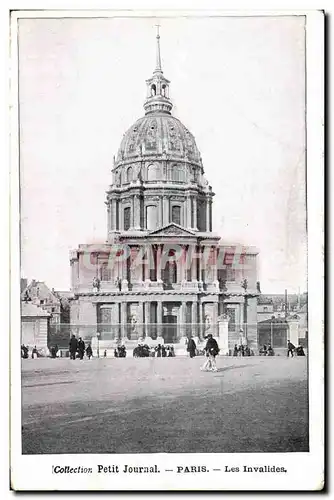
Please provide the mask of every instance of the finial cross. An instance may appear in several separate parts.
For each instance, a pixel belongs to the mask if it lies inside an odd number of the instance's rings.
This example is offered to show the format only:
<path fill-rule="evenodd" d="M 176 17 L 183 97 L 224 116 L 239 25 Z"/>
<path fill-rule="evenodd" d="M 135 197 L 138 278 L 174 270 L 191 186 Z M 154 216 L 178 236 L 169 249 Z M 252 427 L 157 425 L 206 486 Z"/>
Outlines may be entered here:
<path fill-rule="evenodd" d="M 160 25 L 158 24 L 154 26 L 157 28 L 157 38 L 159 38 L 160 37 L 159 32 Z"/>

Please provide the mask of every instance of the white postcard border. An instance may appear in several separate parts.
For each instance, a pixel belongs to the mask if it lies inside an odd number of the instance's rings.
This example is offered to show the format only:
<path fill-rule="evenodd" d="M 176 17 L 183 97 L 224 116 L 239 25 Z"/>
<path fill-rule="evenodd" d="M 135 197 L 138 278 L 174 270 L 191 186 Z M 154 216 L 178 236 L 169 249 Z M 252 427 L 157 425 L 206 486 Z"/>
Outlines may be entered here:
<path fill-rule="evenodd" d="M 308 233 L 309 351 L 310 453 L 200 454 L 71 455 L 46 455 L 34 456 L 21 454 L 21 360 L 19 355 L 20 335 L 20 264 L 19 203 L 18 104 L 17 100 L 18 78 L 16 22 L 19 17 L 98 17 L 115 15 L 114 11 L 33 11 L 13 12 L 11 23 L 11 183 L 10 191 L 11 203 L 11 367 L 11 485 L 16 490 L 211 490 L 312 490 L 322 488 L 324 461 L 324 387 L 323 374 L 324 352 L 323 337 L 324 333 L 323 314 L 323 219 L 324 205 L 323 201 L 324 137 L 323 127 L 324 115 L 323 75 L 324 71 L 324 17 L 320 11 L 195 11 L 152 11 L 153 15 L 205 15 L 306 15 L 307 19 L 307 183 Z M 118 464 L 121 470 L 124 464 L 135 466 L 156 466 L 161 470 L 161 474 L 62 474 L 52 473 L 52 466 L 92 467 L 95 472 L 98 464 L 107 465 Z M 225 467 L 244 466 L 274 465 L 285 468 L 288 472 L 270 473 L 243 473 L 223 472 Z M 206 474 L 188 474 L 164 471 L 177 466 L 205 465 L 211 471 Z M 135 15 L 148 16 L 149 11 L 136 11 Z M 120 11 L 122 16 L 133 16 L 132 11 Z M 218 468 L 222 471 L 212 471 Z"/>

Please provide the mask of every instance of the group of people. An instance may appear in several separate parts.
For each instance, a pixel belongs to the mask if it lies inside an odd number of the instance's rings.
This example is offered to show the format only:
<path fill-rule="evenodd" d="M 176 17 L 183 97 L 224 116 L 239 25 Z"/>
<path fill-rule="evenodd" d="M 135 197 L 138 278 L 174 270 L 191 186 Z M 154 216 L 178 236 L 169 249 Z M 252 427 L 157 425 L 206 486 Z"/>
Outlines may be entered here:
<path fill-rule="evenodd" d="M 288 358 L 291 354 L 291 357 L 294 357 L 294 352 L 296 355 L 297 356 L 305 356 L 305 353 L 303 348 L 300 344 L 297 348 L 288 340 L 287 352 L 287 356 Z"/>
<path fill-rule="evenodd" d="M 233 355 L 234 357 L 238 356 L 241 357 L 246 356 L 250 356 L 254 355 L 254 352 L 250 350 L 249 346 L 248 345 L 244 346 L 243 344 L 239 345 L 239 347 L 236 343 L 233 350 Z"/>
<path fill-rule="evenodd" d="M 270 344 L 268 346 L 265 344 L 260 348 L 259 353 L 259 355 L 262 356 L 274 356 L 274 352 Z"/>
<path fill-rule="evenodd" d="M 21 358 L 26 359 L 30 358 L 29 357 L 29 347 L 23 344 L 21 346 Z M 38 351 L 36 345 L 32 348 L 31 354 L 31 358 L 33 359 L 38 357 L 39 356 Z"/>
<path fill-rule="evenodd" d="M 78 357 L 81 361 L 84 357 L 85 353 L 89 360 L 91 358 L 93 354 L 91 344 L 89 343 L 86 348 L 85 343 L 80 336 L 78 340 L 73 334 L 72 336 L 69 343 L 69 345 L 70 359 L 74 360 Z"/>
<path fill-rule="evenodd" d="M 127 353 L 126 351 L 126 347 L 123 345 L 119 345 L 114 351 L 114 357 L 121 358 L 125 358 Z M 105 350 L 104 357 L 106 357 L 106 351 Z"/>
<path fill-rule="evenodd" d="M 213 338 L 212 334 L 208 334 L 206 338 L 207 342 L 204 348 L 204 352 L 207 358 L 201 368 L 202 371 L 211 371 L 216 372 L 217 370 L 216 361 L 216 357 L 219 353 L 220 349 L 219 349 L 217 341 Z M 195 341 L 193 337 L 190 337 L 187 341 L 187 350 L 190 358 L 194 358 L 199 352 Z"/>
<path fill-rule="evenodd" d="M 146 344 L 138 344 L 138 346 L 134 348 L 133 353 L 133 357 L 175 357 L 174 346 L 159 344 L 156 346 L 150 346 Z"/>

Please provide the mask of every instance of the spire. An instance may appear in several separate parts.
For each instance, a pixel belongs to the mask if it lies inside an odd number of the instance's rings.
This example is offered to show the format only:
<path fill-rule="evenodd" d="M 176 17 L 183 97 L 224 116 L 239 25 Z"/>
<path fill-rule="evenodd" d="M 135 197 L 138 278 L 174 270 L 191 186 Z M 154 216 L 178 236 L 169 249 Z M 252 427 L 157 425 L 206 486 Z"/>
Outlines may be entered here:
<path fill-rule="evenodd" d="M 169 98 L 169 81 L 164 77 L 161 64 L 160 43 L 159 25 L 156 25 L 157 30 L 156 39 L 156 67 L 151 78 L 146 81 L 147 89 L 147 97 L 144 106 L 146 114 L 157 112 L 170 114 L 170 112 L 173 106 Z"/>
<path fill-rule="evenodd" d="M 160 46 L 160 36 L 159 31 L 160 25 L 156 25 L 157 30 L 156 41 L 156 67 L 155 72 L 160 72 L 162 73 L 161 61 Z"/>

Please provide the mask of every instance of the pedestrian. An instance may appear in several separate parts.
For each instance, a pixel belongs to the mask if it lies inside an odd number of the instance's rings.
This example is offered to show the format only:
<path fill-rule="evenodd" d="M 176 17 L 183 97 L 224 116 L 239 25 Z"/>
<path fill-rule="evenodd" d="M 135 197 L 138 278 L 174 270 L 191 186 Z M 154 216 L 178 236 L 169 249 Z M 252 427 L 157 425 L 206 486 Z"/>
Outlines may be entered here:
<path fill-rule="evenodd" d="M 274 354 L 274 352 L 270 344 L 269 343 L 267 350 L 267 355 L 269 356 L 273 356 Z"/>
<path fill-rule="evenodd" d="M 108 357 L 107 356 L 107 350 L 104 350 L 104 358 Z"/>
<path fill-rule="evenodd" d="M 86 349 L 86 354 L 89 360 L 90 360 L 90 359 L 92 356 L 93 355 L 92 350 L 91 344 L 89 343 Z"/>
<path fill-rule="evenodd" d="M 82 360 L 84 356 L 85 350 L 85 344 L 81 337 L 80 336 L 78 343 L 78 348 L 79 356 L 80 360 Z"/>
<path fill-rule="evenodd" d="M 157 353 L 157 357 L 161 357 L 161 344 L 158 344 L 157 348 L 156 349 Z"/>
<path fill-rule="evenodd" d="M 303 347 L 300 345 L 299 345 L 296 350 L 296 355 L 299 356 L 305 356 L 305 353 Z"/>
<path fill-rule="evenodd" d="M 162 357 L 166 357 L 166 349 L 164 345 L 162 345 L 161 348 L 161 353 Z"/>
<path fill-rule="evenodd" d="M 250 349 L 248 345 L 246 346 L 245 347 L 244 352 L 245 356 L 250 356 Z"/>
<path fill-rule="evenodd" d="M 295 356 L 294 355 L 293 352 L 294 354 L 295 347 L 290 341 L 289 339 L 287 342 L 287 356 L 288 358 L 290 353 L 291 353 L 291 357 Z"/>
<path fill-rule="evenodd" d="M 210 371 L 217 372 L 216 362 L 215 358 L 218 354 L 219 352 L 219 348 L 217 342 L 210 333 L 207 338 L 207 342 L 205 348 L 206 355 L 208 359 L 206 360 L 204 364 L 201 368 L 202 371 Z"/>
<path fill-rule="evenodd" d="M 238 348 L 237 344 L 234 345 L 233 356 L 236 357 L 238 356 Z"/>
<path fill-rule="evenodd" d="M 189 353 L 190 358 L 192 358 L 196 356 L 196 344 L 193 338 L 191 336 L 188 341 L 187 348 L 187 350 Z"/>
<path fill-rule="evenodd" d="M 76 355 L 78 348 L 78 341 L 75 336 L 74 334 L 73 334 L 70 340 L 69 344 L 70 358 L 71 360 L 75 360 L 76 359 Z"/>
<path fill-rule="evenodd" d="M 32 350 L 32 359 L 34 359 L 38 357 L 38 352 L 36 346 L 36 344 Z"/>

